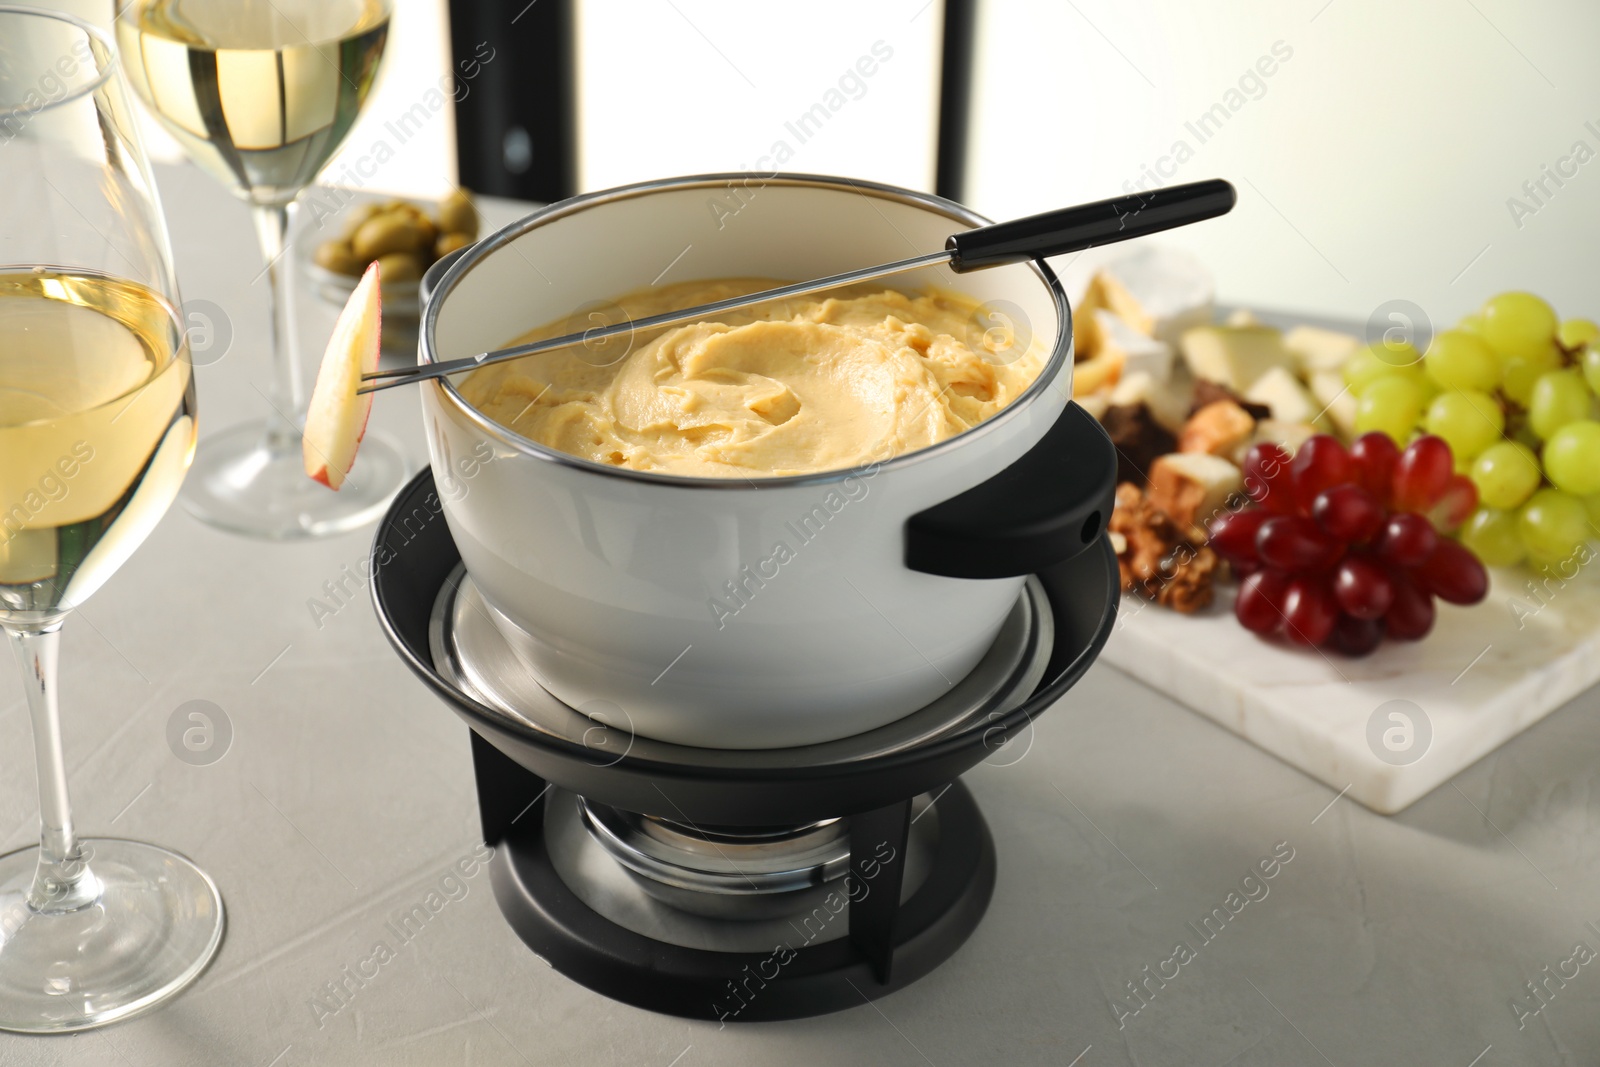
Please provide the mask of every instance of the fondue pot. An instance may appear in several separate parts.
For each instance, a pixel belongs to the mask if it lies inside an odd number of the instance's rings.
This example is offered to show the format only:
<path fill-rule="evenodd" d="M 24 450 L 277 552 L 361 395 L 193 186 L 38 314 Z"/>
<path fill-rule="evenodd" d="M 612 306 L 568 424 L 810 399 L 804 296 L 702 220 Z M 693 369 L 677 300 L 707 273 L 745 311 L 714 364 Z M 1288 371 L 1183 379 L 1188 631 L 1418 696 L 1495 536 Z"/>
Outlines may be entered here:
<path fill-rule="evenodd" d="M 904 275 L 897 288 L 953 288 L 983 303 L 986 318 L 974 330 L 1002 325 L 1044 353 L 1044 369 L 1028 390 L 987 422 L 934 446 L 853 469 L 785 477 L 716 479 L 672 476 L 596 464 L 538 444 L 489 419 L 462 399 L 459 376 L 422 384 L 422 406 L 437 495 L 419 510 L 442 509 L 451 537 L 491 619 L 549 692 L 581 713 L 646 738 L 703 748 L 764 749 L 816 744 L 855 735 L 904 717 L 955 687 L 982 659 L 1021 597 L 1025 575 L 1063 562 L 1097 540 L 1110 513 L 1115 473 L 1113 450 L 1095 422 L 1071 404 L 1072 325 L 1063 289 L 1046 264 L 1028 262 L 958 276 L 939 266 Z M 816 176 L 722 174 L 643 183 L 563 201 L 496 232 L 429 274 L 418 360 L 433 363 L 495 349 L 533 327 L 561 318 L 581 329 L 598 300 L 652 284 L 727 277 L 811 278 L 941 247 L 949 234 L 988 221 L 942 198 L 879 184 Z"/>

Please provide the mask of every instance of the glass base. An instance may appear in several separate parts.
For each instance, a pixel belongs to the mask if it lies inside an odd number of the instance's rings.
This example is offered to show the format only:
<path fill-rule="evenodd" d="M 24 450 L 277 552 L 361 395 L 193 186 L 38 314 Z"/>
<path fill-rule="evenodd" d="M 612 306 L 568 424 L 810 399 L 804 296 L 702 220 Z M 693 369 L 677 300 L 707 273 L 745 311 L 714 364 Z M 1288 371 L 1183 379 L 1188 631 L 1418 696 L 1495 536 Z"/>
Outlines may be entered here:
<path fill-rule="evenodd" d="M 398 445 L 380 434 L 368 432 L 344 485 L 336 492 L 310 479 L 305 472 L 298 436 L 284 448 L 269 448 L 265 421 L 234 426 L 202 439 L 180 497 L 187 511 L 204 522 L 235 533 L 272 540 L 299 540 L 346 532 L 378 518 L 412 471 Z"/>
<path fill-rule="evenodd" d="M 121 839 L 90 839 L 82 842 L 92 875 L 101 884 L 98 896 L 86 906 L 61 914 L 41 914 L 26 902 L 38 859 L 36 846 L 0 856 L 0 1030 L 28 1033 L 56 1033 L 88 1029 L 130 1017 L 175 996 L 204 970 L 220 946 L 224 928 L 223 902 L 213 881 L 184 857 L 158 847 Z"/>

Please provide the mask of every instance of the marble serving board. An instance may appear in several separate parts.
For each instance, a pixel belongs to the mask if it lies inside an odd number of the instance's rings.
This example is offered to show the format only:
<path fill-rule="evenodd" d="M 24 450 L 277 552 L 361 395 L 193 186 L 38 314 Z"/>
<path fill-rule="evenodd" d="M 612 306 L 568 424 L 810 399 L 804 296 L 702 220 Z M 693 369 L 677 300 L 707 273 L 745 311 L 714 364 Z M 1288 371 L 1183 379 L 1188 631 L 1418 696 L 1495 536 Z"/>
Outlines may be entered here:
<path fill-rule="evenodd" d="M 1492 572 L 1490 595 L 1470 609 L 1441 604 L 1435 630 L 1421 642 L 1385 642 L 1372 656 L 1358 659 L 1262 641 L 1233 620 L 1231 582 L 1206 612 L 1184 616 L 1128 595 L 1103 659 L 1378 813 L 1397 813 L 1600 680 L 1600 553 L 1590 547 L 1547 578 L 1519 568 Z"/>

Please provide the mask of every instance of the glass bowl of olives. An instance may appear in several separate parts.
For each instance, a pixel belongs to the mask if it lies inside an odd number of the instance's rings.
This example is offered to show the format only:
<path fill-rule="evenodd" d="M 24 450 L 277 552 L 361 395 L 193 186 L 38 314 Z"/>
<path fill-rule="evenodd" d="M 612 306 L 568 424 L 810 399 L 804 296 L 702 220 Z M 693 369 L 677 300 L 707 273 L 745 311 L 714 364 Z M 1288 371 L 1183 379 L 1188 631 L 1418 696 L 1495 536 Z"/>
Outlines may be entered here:
<path fill-rule="evenodd" d="M 414 348 L 420 311 L 419 284 L 423 273 L 439 258 L 476 241 L 480 218 L 470 196 L 456 190 L 431 207 L 403 200 L 372 200 L 354 204 L 339 221 L 339 235 L 311 245 L 305 268 L 319 296 L 342 307 L 370 262 L 379 263 L 383 305 L 383 349 L 408 353 Z"/>

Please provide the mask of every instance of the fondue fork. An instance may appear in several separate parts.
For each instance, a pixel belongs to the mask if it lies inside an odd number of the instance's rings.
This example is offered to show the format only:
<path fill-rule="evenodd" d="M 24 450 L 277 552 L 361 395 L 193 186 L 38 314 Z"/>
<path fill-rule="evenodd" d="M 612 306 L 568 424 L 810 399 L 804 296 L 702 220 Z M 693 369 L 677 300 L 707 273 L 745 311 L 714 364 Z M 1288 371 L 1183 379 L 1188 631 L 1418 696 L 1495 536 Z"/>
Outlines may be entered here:
<path fill-rule="evenodd" d="M 504 361 L 589 343 L 632 332 L 701 321 L 738 308 L 810 294 L 930 266 L 945 265 L 958 274 L 981 269 L 1070 253 L 1134 238 L 1223 215 L 1234 207 L 1237 195 L 1230 182 L 1211 179 L 1098 201 L 950 234 L 942 250 L 629 321 L 442 362 L 363 374 L 359 394 L 449 375 Z"/>

